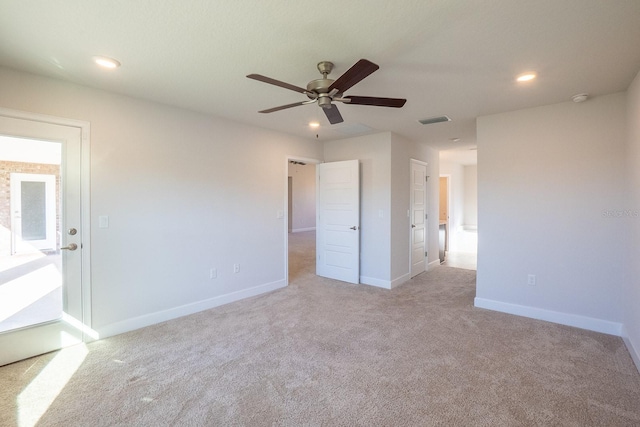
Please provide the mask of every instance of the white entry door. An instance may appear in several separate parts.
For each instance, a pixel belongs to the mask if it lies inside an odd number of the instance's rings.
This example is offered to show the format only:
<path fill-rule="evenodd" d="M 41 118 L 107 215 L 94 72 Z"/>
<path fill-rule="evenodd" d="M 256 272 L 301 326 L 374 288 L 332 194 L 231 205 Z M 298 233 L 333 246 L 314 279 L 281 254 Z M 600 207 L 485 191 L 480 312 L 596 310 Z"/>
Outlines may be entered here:
<path fill-rule="evenodd" d="M 360 223 L 360 198 L 359 165 L 358 160 L 343 161 L 319 164 L 316 172 L 317 194 L 316 267 L 317 275 L 352 283 L 359 283 Z"/>
<path fill-rule="evenodd" d="M 19 173 L 10 173 L 10 208 L 11 216 L 12 254 L 35 252 L 42 250 L 56 250 L 56 225 L 57 211 L 56 188 L 56 176 L 47 174 Z"/>
<path fill-rule="evenodd" d="M 427 230 L 426 226 L 427 222 L 427 210 L 426 187 L 427 180 L 426 169 L 426 164 L 412 159 L 410 167 L 411 182 L 410 185 L 410 195 L 411 235 L 411 278 L 425 271 L 426 267 L 426 252 Z"/>
<path fill-rule="evenodd" d="M 56 233 L 53 244 L 49 243 L 40 248 L 32 245 L 30 253 L 12 253 L 6 250 L 0 251 L 0 347 L 0 366 L 70 345 L 83 342 L 89 313 L 83 311 L 85 299 L 89 298 L 88 287 L 82 287 L 83 268 L 87 269 L 88 263 L 83 264 L 83 230 L 89 222 L 86 218 L 83 228 L 81 169 L 83 142 L 83 126 L 52 124 L 50 118 L 0 109 L 0 144 L 5 143 L 0 151 L 4 158 L 0 158 L 7 169 L 47 169 L 46 152 L 55 151 L 59 153 L 59 174 L 60 184 L 57 196 L 56 211 L 58 219 L 54 224 L 36 224 L 30 232 L 36 241 L 38 228 L 52 227 Z M 26 243 L 24 217 L 37 218 L 46 207 L 47 201 L 37 201 L 43 189 L 38 183 L 41 178 L 17 174 L 15 187 L 10 190 L 22 193 L 15 198 L 22 199 L 19 210 L 20 221 L 14 222 L 10 225 L 11 240 Z M 31 212 L 28 204 L 22 203 L 25 197 L 36 200 L 35 208 L 41 212 Z M 37 184 L 24 186 L 25 181 Z M 12 229 L 19 225 L 21 230 Z M 50 228 L 44 234 L 50 233 Z"/>

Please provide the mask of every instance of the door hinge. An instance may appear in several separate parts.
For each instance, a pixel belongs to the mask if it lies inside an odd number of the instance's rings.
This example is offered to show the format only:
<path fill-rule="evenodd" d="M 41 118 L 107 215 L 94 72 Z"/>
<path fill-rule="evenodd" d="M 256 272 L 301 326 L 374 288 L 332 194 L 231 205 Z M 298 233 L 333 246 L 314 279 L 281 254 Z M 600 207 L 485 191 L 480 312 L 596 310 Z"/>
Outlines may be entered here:
<path fill-rule="evenodd" d="M 425 214 L 425 219 L 428 219 L 428 214 Z"/>
<path fill-rule="evenodd" d="M 429 252 L 425 251 L 425 258 L 428 258 L 428 253 Z"/>

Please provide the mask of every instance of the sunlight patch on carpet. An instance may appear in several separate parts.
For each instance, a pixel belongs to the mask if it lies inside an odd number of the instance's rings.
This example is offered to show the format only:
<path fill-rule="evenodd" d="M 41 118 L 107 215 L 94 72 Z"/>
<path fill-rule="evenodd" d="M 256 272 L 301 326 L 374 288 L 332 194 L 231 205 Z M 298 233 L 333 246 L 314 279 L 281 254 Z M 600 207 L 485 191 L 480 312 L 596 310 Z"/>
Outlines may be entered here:
<path fill-rule="evenodd" d="M 74 346 L 63 349 L 56 355 L 38 375 L 17 397 L 18 419 L 18 427 L 33 427 L 45 413 L 84 361 L 88 353 L 87 347 L 83 344 Z"/>

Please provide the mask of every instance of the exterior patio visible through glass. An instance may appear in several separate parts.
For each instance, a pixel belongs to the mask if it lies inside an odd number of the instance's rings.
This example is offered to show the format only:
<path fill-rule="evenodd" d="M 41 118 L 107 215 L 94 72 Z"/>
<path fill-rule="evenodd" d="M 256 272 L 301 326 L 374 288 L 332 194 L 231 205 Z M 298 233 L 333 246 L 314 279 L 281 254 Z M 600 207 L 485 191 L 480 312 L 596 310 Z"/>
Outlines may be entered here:
<path fill-rule="evenodd" d="M 61 144 L 56 142 L 39 141 L 0 135 L 0 333 L 60 319 L 63 311 L 62 270 L 60 250 L 60 226 Z"/>

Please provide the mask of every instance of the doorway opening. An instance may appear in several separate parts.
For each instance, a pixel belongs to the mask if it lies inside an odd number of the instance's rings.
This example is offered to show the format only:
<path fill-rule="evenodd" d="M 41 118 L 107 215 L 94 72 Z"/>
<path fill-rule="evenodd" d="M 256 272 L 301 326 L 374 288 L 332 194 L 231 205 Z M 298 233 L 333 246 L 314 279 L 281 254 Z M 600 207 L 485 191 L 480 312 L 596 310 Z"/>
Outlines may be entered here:
<path fill-rule="evenodd" d="M 446 171 L 450 173 L 440 175 L 440 252 L 441 265 L 472 270 L 477 270 L 477 165 L 466 165 L 440 162 L 441 171 L 444 165 Z"/>
<path fill-rule="evenodd" d="M 0 333 L 11 330 L 60 319 L 63 311 L 62 274 L 61 255 L 57 249 L 60 245 L 60 191 L 61 143 L 5 136 L 0 136 L 0 181 L 5 190 L 0 193 L 0 296 Z"/>
<path fill-rule="evenodd" d="M 321 162 L 315 159 L 287 157 L 287 190 L 286 194 L 287 218 L 285 242 L 286 254 L 286 274 L 288 283 L 295 283 L 308 275 L 315 275 L 316 223 L 316 165 Z"/>

